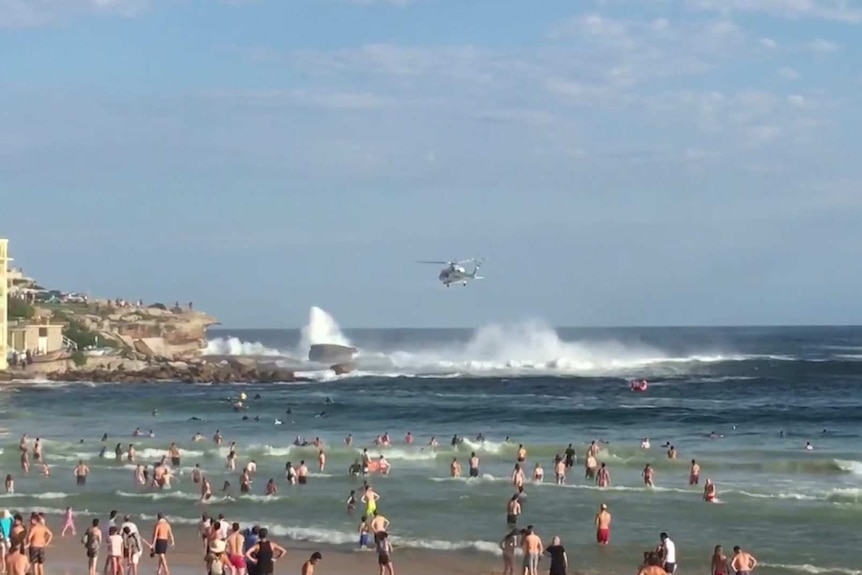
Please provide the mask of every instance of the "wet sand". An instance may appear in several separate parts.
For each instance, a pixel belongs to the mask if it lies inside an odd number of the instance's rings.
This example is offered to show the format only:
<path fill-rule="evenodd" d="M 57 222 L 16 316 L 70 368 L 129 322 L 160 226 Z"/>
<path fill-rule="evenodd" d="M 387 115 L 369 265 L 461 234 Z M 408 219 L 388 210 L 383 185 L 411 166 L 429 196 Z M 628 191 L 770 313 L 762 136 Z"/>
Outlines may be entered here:
<path fill-rule="evenodd" d="M 301 566 L 315 550 L 323 553 L 323 559 L 314 570 L 316 575 L 343 575 L 378 574 L 377 554 L 372 551 L 347 550 L 342 546 L 326 546 L 275 538 L 271 540 L 287 548 L 288 555 L 276 563 L 276 575 L 297 574 L 301 572 Z M 395 548 L 393 559 L 397 575 L 427 575 L 431 573 L 446 573 L 450 575 L 493 575 L 501 573 L 501 561 L 475 553 L 441 552 Z M 92 521 L 92 517 L 76 517 L 75 525 L 78 531 L 76 536 L 60 537 L 62 518 L 57 516 L 47 516 L 48 525 L 56 537 L 47 551 L 46 573 L 50 575 L 61 573 L 65 575 L 87 575 L 87 560 L 81 539 L 83 531 Z M 173 575 L 205 575 L 202 546 L 196 529 L 188 526 L 173 526 L 177 546 L 168 553 L 169 566 Z M 154 575 L 158 563 L 146 551 L 139 566 L 139 575 Z M 147 521 L 136 521 L 144 538 L 149 539 L 153 523 Z M 103 564 L 106 550 L 103 545 L 99 558 L 99 574 Z M 102 525 L 106 524 L 107 518 L 101 516 Z"/>

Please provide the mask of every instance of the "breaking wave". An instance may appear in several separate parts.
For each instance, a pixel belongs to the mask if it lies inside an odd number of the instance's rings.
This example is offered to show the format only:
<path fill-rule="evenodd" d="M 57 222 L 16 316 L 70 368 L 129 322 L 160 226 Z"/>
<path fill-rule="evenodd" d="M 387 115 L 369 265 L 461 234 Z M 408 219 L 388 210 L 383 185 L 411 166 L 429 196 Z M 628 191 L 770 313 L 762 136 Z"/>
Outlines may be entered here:
<path fill-rule="evenodd" d="M 674 374 L 684 370 L 687 364 L 746 360 L 746 356 L 714 352 L 679 356 L 670 355 L 654 347 L 639 343 L 623 343 L 616 341 L 569 341 L 562 339 L 556 330 L 546 323 L 534 320 L 510 325 L 494 324 L 478 328 L 467 341 L 444 342 L 421 346 L 409 341 L 386 349 L 360 346 L 355 362 L 356 371 L 349 376 L 406 377 L 450 377 L 454 375 L 491 376 L 556 375 L 608 375 L 625 377 L 659 373 Z M 308 324 L 302 328 L 298 348 L 278 350 L 258 342 L 243 342 L 236 338 L 216 339 L 209 342 L 208 352 L 220 354 L 295 357 L 306 357 L 310 346 L 316 344 L 354 345 L 342 331 L 333 317 L 321 308 L 311 307 Z"/>

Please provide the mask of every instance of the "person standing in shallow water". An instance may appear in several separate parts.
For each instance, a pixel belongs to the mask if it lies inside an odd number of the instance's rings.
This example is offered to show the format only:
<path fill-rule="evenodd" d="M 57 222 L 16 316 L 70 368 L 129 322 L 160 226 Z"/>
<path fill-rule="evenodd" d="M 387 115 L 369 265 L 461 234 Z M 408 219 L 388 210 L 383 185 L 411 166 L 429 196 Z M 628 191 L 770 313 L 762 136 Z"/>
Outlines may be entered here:
<path fill-rule="evenodd" d="M 500 543 L 500 547 L 502 551 L 503 563 L 503 575 L 515 575 L 515 551 L 518 546 L 518 539 L 519 531 L 516 529 L 512 529 L 504 538 Z"/>

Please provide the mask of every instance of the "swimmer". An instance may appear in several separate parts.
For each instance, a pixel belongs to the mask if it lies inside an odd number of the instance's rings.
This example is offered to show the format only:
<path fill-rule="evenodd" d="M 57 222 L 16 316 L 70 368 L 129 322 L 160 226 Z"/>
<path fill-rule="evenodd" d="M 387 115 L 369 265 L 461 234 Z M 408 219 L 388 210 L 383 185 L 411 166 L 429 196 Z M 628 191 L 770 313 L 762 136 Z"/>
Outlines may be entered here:
<path fill-rule="evenodd" d="M 558 457 L 555 462 L 555 479 L 556 485 L 564 485 L 566 476 L 566 470 L 568 467 L 568 459 L 565 461 Z"/>
<path fill-rule="evenodd" d="M 606 488 L 610 486 L 611 482 L 611 478 L 610 473 L 606 466 L 606 462 L 602 462 L 598 471 L 596 475 L 596 485 L 601 488 Z"/>
<path fill-rule="evenodd" d="M 413 444 L 413 436 L 411 432 L 407 432 L 407 433 L 404 440 L 407 445 L 409 446 Z"/>
<path fill-rule="evenodd" d="M 612 516 L 608 510 L 608 507 L 606 503 L 602 503 L 599 511 L 595 517 L 596 535 L 596 540 L 599 545 L 609 545 Z"/>
<path fill-rule="evenodd" d="M 192 481 L 194 484 L 198 484 L 202 482 L 202 472 L 199 464 L 195 464 L 195 466 L 191 474 Z"/>
<path fill-rule="evenodd" d="M 705 481 L 703 496 L 704 501 L 709 503 L 713 503 L 717 502 L 717 490 L 715 485 L 708 477 Z"/>
<path fill-rule="evenodd" d="M 591 443 L 590 447 L 588 449 L 588 456 L 591 456 L 596 457 L 601 449 L 595 440 L 594 439 Z"/>
<path fill-rule="evenodd" d="M 380 498 L 379 494 L 369 485 L 366 485 L 364 493 L 361 498 L 360 501 L 366 505 L 365 515 L 370 517 L 374 515 L 377 507 L 377 503 Z"/>
<path fill-rule="evenodd" d="M 570 469 L 574 466 L 576 459 L 576 452 L 571 443 L 569 443 L 565 451 L 565 468 Z"/>
<path fill-rule="evenodd" d="M 655 473 L 653 469 L 650 464 L 646 464 L 642 473 L 643 480 L 646 487 L 654 487 L 654 483 Z"/>
<path fill-rule="evenodd" d="M 461 464 L 458 462 L 457 457 L 454 457 L 450 465 L 450 474 L 452 478 L 460 478 L 462 471 Z"/>
<path fill-rule="evenodd" d="M 252 459 L 248 463 L 245 468 L 250 475 L 254 475 L 256 473 L 257 467 L 256 461 Z"/>
<path fill-rule="evenodd" d="M 307 484 L 309 472 L 308 468 L 304 460 L 302 460 L 297 470 L 297 481 L 299 485 Z"/>
<path fill-rule="evenodd" d="M 517 462 L 519 463 L 523 463 L 526 461 L 527 455 L 527 451 L 523 445 L 524 444 L 520 444 L 517 451 Z"/>
<path fill-rule="evenodd" d="M 542 483 L 544 476 L 544 471 L 539 462 L 537 462 L 534 467 L 533 477 L 533 481 L 537 483 Z"/>
<path fill-rule="evenodd" d="M 199 432 L 192 437 L 192 441 L 194 442 L 198 442 L 203 441 L 205 440 L 204 436 Z"/>
<path fill-rule="evenodd" d="M 437 448 L 439 445 L 439 443 L 435 436 L 432 436 L 430 440 L 429 441 L 429 446 L 432 450 Z"/>
<path fill-rule="evenodd" d="M 689 485 L 699 485 L 699 475 L 701 470 L 695 459 L 692 459 L 691 462 Z"/>
<path fill-rule="evenodd" d="M 285 466 L 285 472 L 287 481 L 292 485 L 296 484 L 297 480 L 296 470 L 295 469 L 290 461 L 288 461 Z"/>
<path fill-rule="evenodd" d="M 651 447 L 649 438 L 644 438 L 641 443 L 641 448 L 644 449 L 650 449 L 650 447 Z"/>
<path fill-rule="evenodd" d="M 668 450 L 667 455 L 668 459 L 676 459 L 677 457 L 677 452 L 676 448 L 672 445 L 671 445 Z"/>
<path fill-rule="evenodd" d="M 174 467 L 180 467 L 181 463 L 180 451 L 176 443 L 171 443 L 169 450 L 169 455 L 171 459 L 171 465 Z"/>
<path fill-rule="evenodd" d="M 589 452 L 588 453 L 585 463 L 585 479 L 595 479 L 595 477 L 598 465 L 595 456 Z"/>
<path fill-rule="evenodd" d="M 240 474 L 240 493 L 245 494 L 250 493 L 251 489 L 252 480 L 246 469 Z"/>
<path fill-rule="evenodd" d="M 201 482 L 201 495 L 200 502 L 204 503 L 208 502 L 212 496 L 212 488 L 211 484 L 207 478 L 202 477 Z"/>
<path fill-rule="evenodd" d="M 521 507 L 518 494 L 514 494 L 507 503 L 507 525 L 510 527 L 516 527 L 518 517 L 521 513 Z"/>
<path fill-rule="evenodd" d="M 809 451 L 813 450 L 813 446 L 810 442 L 806 442 L 805 446 L 805 450 Z"/>
<path fill-rule="evenodd" d="M 513 471 L 511 477 L 512 484 L 517 487 L 523 486 L 525 479 L 525 475 L 523 470 L 517 462 L 514 466 Z"/>
<path fill-rule="evenodd" d="M 344 442 L 346 446 L 351 446 L 353 442 L 352 434 L 349 434 L 345 437 Z"/>
<path fill-rule="evenodd" d="M 383 475 L 388 475 L 390 470 L 390 465 L 383 455 L 379 456 L 377 470 Z"/>
<path fill-rule="evenodd" d="M 326 457 L 325 452 L 321 448 L 318 454 L 318 461 L 319 471 L 320 473 L 324 473 L 326 465 Z"/>
<path fill-rule="evenodd" d="M 273 478 L 271 478 L 267 483 L 265 487 L 265 495 L 269 496 L 273 496 L 277 495 L 278 491 L 277 487 Z"/>
<path fill-rule="evenodd" d="M 469 461 L 469 477 L 474 478 L 479 478 L 479 459 L 475 452 L 471 452 L 471 455 Z"/>
<path fill-rule="evenodd" d="M 348 515 L 352 515 L 353 511 L 355 510 L 356 504 L 355 490 L 351 490 L 347 499 L 346 502 L 347 511 Z"/>

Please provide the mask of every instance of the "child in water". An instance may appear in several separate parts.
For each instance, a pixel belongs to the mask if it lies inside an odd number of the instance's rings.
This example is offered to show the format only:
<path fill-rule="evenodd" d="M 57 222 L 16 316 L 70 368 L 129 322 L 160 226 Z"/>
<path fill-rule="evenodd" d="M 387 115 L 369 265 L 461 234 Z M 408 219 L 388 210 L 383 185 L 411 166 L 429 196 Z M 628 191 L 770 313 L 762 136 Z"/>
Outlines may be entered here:
<path fill-rule="evenodd" d="M 355 490 L 351 490 L 346 502 L 347 508 L 347 513 L 351 516 L 356 506 Z"/>
<path fill-rule="evenodd" d="M 7 495 L 8 494 L 13 494 L 14 492 L 14 481 L 11 474 L 7 474 L 5 482 L 5 487 Z"/>
<path fill-rule="evenodd" d="M 370 528 L 368 524 L 368 518 L 365 514 L 361 517 L 361 521 L 359 525 L 358 530 L 360 536 L 359 540 L 359 544 L 360 550 L 364 550 L 369 549 L 371 543 Z"/>

